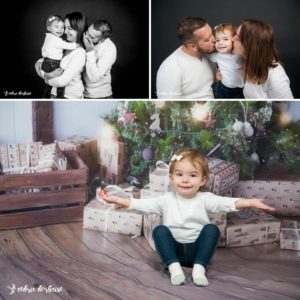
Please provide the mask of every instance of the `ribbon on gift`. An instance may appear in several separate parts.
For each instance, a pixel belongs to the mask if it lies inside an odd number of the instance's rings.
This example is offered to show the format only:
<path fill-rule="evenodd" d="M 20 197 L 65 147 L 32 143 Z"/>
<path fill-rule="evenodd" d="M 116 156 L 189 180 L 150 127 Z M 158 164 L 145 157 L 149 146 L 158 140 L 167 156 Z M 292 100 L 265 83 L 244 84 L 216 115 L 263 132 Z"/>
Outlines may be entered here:
<path fill-rule="evenodd" d="M 159 159 L 156 163 L 156 168 L 160 170 L 169 171 L 169 165 L 166 163 L 160 160 Z"/>
<path fill-rule="evenodd" d="M 107 207 L 107 208 L 104 215 L 104 231 L 106 232 L 108 231 L 109 217 L 111 210 L 113 210 L 113 207 L 111 206 L 109 207 Z"/>

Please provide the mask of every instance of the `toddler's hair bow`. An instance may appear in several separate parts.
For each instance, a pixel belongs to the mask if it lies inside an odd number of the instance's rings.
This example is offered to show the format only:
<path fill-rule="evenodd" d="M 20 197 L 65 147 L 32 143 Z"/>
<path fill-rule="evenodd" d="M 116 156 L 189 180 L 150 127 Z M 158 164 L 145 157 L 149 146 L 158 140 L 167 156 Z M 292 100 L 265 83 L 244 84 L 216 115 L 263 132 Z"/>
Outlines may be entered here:
<path fill-rule="evenodd" d="M 180 161 L 183 157 L 183 155 L 178 155 L 174 154 L 171 159 L 170 161 L 172 162 L 176 160 L 176 161 Z"/>
<path fill-rule="evenodd" d="M 51 16 L 48 20 L 50 22 L 56 19 L 56 17 L 55 16 Z"/>

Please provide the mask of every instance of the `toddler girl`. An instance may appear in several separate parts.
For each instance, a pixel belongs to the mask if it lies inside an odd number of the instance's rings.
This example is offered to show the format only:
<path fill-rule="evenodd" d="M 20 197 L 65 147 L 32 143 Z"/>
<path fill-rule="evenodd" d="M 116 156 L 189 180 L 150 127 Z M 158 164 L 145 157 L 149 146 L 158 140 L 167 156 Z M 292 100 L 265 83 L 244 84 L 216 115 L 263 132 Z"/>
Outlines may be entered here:
<path fill-rule="evenodd" d="M 215 45 L 217 52 L 211 54 L 207 57 L 213 62 L 217 63 L 220 71 L 222 79 L 218 82 L 217 87 L 216 94 L 216 98 L 230 98 L 228 99 L 237 98 L 241 99 L 244 98 L 243 91 L 244 82 L 241 67 L 240 56 L 232 53 L 233 47 L 233 38 L 236 34 L 236 28 L 231 24 L 224 23 L 226 24 L 221 24 L 216 27 L 214 32 L 215 38 Z"/>
<path fill-rule="evenodd" d="M 185 276 L 181 266 L 192 267 L 192 276 L 194 284 L 198 286 L 207 286 L 209 283 L 205 275 L 206 269 L 215 251 L 220 236 L 220 232 L 217 225 L 211 224 L 207 212 L 226 212 L 235 211 L 244 208 L 254 207 L 268 211 L 276 211 L 260 201 L 263 199 L 245 199 L 217 196 L 209 192 L 204 191 L 204 187 L 207 182 L 209 172 L 207 159 L 200 151 L 192 149 L 181 149 L 172 157 L 169 171 L 170 181 L 173 187 L 174 191 L 152 199 L 127 199 L 107 194 L 105 190 L 100 191 L 101 197 L 109 203 L 114 203 L 120 206 L 141 211 L 147 213 L 155 213 L 163 216 L 163 224 L 156 227 L 153 232 L 153 237 L 156 248 L 165 266 L 169 269 L 172 285 L 179 285 L 183 284 L 185 280 Z"/>
<path fill-rule="evenodd" d="M 43 71 L 48 73 L 60 68 L 60 61 L 63 56 L 63 50 L 72 50 L 76 49 L 77 45 L 76 43 L 70 43 L 65 41 L 61 38 L 64 32 L 64 21 L 60 16 L 56 15 L 52 15 L 47 18 L 46 25 L 47 31 L 45 39 L 42 47 L 42 51 L 43 61 L 41 67 Z M 58 88 L 57 93 L 57 98 L 63 98 L 64 94 L 64 88 Z"/>

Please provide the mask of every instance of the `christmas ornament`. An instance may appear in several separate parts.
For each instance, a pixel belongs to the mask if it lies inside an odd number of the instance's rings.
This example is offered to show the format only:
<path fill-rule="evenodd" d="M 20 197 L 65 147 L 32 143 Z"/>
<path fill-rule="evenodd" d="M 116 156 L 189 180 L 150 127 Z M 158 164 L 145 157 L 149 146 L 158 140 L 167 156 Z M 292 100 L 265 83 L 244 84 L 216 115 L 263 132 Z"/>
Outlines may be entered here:
<path fill-rule="evenodd" d="M 209 117 L 208 118 L 205 122 L 205 128 L 214 128 L 215 122 L 216 124 L 216 120 L 217 119 L 213 118 L 212 113 L 209 113 Z"/>
<path fill-rule="evenodd" d="M 124 121 L 125 125 L 126 125 L 131 122 L 132 122 L 136 119 L 136 115 L 135 113 L 127 112 L 125 114 Z"/>
<path fill-rule="evenodd" d="M 155 107 L 157 108 L 161 108 L 165 105 L 165 101 L 154 101 Z"/>
<path fill-rule="evenodd" d="M 204 121 L 208 119 L 210 112 L 210 110 L 208 106 L 208 103 L 203 104 L 197 103 L 195 103 L 193 107 L 191 109 L 191 113 L 193 118 L 199 121 Z"/>
<path fill-rule="evenodd" d="M 259 157 L 257 153 L 255 152 L 253 152 L 250 156 L 251 159 L 257 163 L 259 163 Z"/>
<path fill-rule="evenodd" d="M 161 131 L 160 124 L 160 120 L 159 115 L 160 114 L 156 113 L 151 116 L 151 120 L 154 120 L 152 124 L 149 127 L 150 130 L 156 133 L 160 133 Z"/>
<path fill-rule="evenodd" d="M 249 122 L 244 122 L 243 133 L 244 131 L 245 136 L 250 137 L 253 135 L 254 131 L 254 130 Z"/>
<path fill-rule="evenodd" d="M 153 153 L 154 155 L 152 148 L 150 147 L 146 148 L 145 148 L 142 153 L 142 158 L 147 161 L 150 160 L 154 159 L 153 158 Z"/>
<path fill-rule="evenodd" d="M 232 126 L 232 130 L 233 128 L 234 132 L 238 133 L 242 133 L 242 132 L 244 128 L 244 123 L 236 119 L 235 118 L 235 122 Z"/>

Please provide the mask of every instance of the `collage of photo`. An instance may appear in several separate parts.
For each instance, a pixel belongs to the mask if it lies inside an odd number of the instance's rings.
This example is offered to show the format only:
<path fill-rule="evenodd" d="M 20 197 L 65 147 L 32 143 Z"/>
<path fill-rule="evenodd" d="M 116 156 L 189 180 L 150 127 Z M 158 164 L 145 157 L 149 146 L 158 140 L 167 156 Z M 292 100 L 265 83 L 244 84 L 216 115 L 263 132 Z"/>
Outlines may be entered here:
<path fill-rule="evenodd" d="M 212 299 L 291 300 L 300 299 L 300 93 L 299 18 L 300 2 L 293 0 L 254 0 L 250 1 L 222 0 L 30 0 L 5 3 L 0 21 L 2 25 L 2 73 L 0 85 L 0 263 L 2 270 L 0 277 L 0 299 L 51 299 L 185 300 Z"/>

